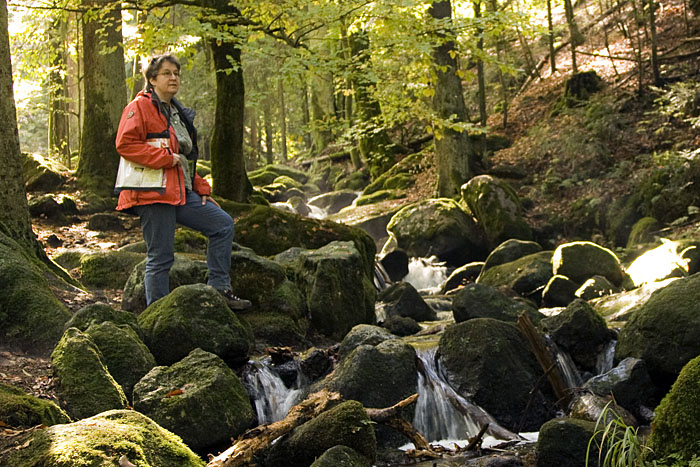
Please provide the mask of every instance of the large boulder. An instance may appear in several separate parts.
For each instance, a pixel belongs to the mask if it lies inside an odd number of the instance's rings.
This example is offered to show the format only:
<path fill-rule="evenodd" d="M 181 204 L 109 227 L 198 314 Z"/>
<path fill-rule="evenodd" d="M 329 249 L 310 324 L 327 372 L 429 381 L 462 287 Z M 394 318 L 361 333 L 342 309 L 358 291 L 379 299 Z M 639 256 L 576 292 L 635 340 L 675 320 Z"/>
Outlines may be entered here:
<path fill-rule="evenodd" d="M 187 445 L 196 451 L 201 451 L 209 447 L 221 444 L 240 435 L 254 423 L 255 414 L 244 386 L 233 371 L 216 355 L 196 348 L 188 356 L 169 367 L 161 366 L 153 368 L 134 388 L 134 409 L 147 415 L 161 426 L 179 435 Z"/>
<path fill-rule="evenodd" d="M 557 247 L 552 257 L 553 274 L 565 276 L 578 284 L 582 284 L 588 279 L 596 275 L 603 275 L 615 285 L 621 285 L 624 277 L 624 271 L 617 256 L 610 250 L 591 242 L 580 241 L 563 244 Z"/>
<path fill-rule="evenodd" d="M 169 272 L 169 282 L 171 291 L 180 286 L 189 284 L 204 283 L 207 272 L 207 262 L 189 259 L 176 253 L 174 263 Z M 140 313 L 146 309 L 146 298 L 144 281 L 146 260 L 143 261 L 134 266 L 128 279 L 124 285 L 122 297 L 122 309 L 136 313 Z"/>
<path fill-rule="evenodd" d="M 203 284 L 193 284 L 179 287 L 147 308 L 138 318 L 139 325 L 143 330 L 146 343 L 159 365 L 170 365 L 187 356 L 190 352 L 198 347 L 217 355 L 230 365 L 234 367 L 246 362 L 250 353 L 253 341 L 252 332 L 248 323 L 239 319 L 234 312 L 229 309 L 224 298 L 213 287 Z"/>
<path fill-rule="evenodd" d="M 545 307 L 562 307 L 567 305 L 577 298 L 575 292 L 579 289 L 579 285 L 565 276 L 559 275 L 554 275 L 549 280 L 542 292 L 542 305 Z"/>
<path fill-rule="evenodd" d="M 57 397 L 62 407 L 73 417 L 77 419 L 86 418 L 107 410 L 125 408 L 127 404 L 127 399 L 121 387 L 110 374 L 103 360 L 101 352 L 88 335 L 81 332 L 75 328 L 69 328 L 64 334 L 51 355 Z"/>
<path fill-rule="evenodd" d="M 265 466 L 270 467 L 307 467 L 332 446 L 343 445 L 353 449 L 373 463 L 376 458 L 376 442 L 373 425 L 361 403 L 354 401 L 348 401 L 340 404 L 314 418 L 300 426 L 271 446 L 265 458 Z"/>
<path fill-rule="evenodd" d="M 534 305 L 521 299 L 511 298 L 494 287 L 483 284 L 472 283 L 464 286 L 455 293 L 452 302 L 454 320 L 458 323 L 476 318 L 491 318 L 515 323 L 522 312 L 526 313 L 535 324 L 546 316 L 539 312 Z"/>
<path fill-rule="evenodd" d="M 357 192 L 349 190 L 342 190 L 338 191 L 329 192 L 316 196 L 308 201 L 308 205 L 316 207 L 324 211 L 328 215 L 337 213 L 343 208 L 351 205 L 353 201 L 357 198 L 358 194 Z"/>
<path fill-rule="evenodd" d="M 440 285 L 441 293 L 445 294 L 471 282 L 475 282 L 483 267 L 484 263 L 482 262 L 471 262 L 452 271 L 445 281 Z"/>
<path fill-rule="evenodd" d="M 524 297 L 537 299 L 542 290 L 552 276 L 551 251 L 540 251 L 542 252 L 530 254 L 510 262 L 494 266 L 483 272 L 477 279 L 477 283 L 494 286 L 494 287 L 505 286 L 514 290 Z"/>
<path fill-rule="evenodd" d="M 700 446 L 700 354 L 685 365 L 673 385 L 670 392 L 666 395 L 657 408 L 649 443 L 654 452 L 655 458 L 661 460 L 666 456 L 675 455 L 686 461 L 697 458 Z"/>
<path fill-rule="evenodd" d="M 338 353 L 340 359 L 342 360 L 356 348 L 361 345 L 368 345 L 375 346 L 387 340 L 396 339 L 396 336 L 383 328 L 374 325 L 364 324 L 360 324 L 353 327 L 342 340 L 339 346 Z"/>
<path fill-rule="evenodd" d="M 609 322 L 622 322 L 626 321 L 634 314 L 635 310 L 641 306 L 652 296 L 654 292 L 665 287 L 677 279 L 673 278 L 664 281 L 647 283 L 637 288 L 608 295 L 595 299 L 590 299 L 590 302 L 596 311 L 604 317 Z"/>
<path fill-rule="evenodd" d="M 364 270 L 362 256 L 352 242 L 333 242 L 316 250 L 308 250 L 294 248 L 275 256 L 275 260 L 284 267 L 288 277 L 295 283 L 304 294 L 312 325 L 324 335 L 339 340 L 354 326 L 362 323 L 371 324 L 375 322 L 374 305 L 376 298 L 376 290 Z"/>
<path fill-rule="evenodd" d="M 54 191 L 61 187 L 69 178 L 69 169 L 60 163 L 51 159 L 44 157 L 38 154 L 32 154 L 22 153 L 22 169 L 27 192 L 49 192 Z"/>
<path fill-rule="evenodd" d="M 273 183 L 278 177 L 283 176 L 291 178 L 300 184 L 306 183 L 308 179 L 308 175 L 304 172 L 289 166 L 287 166 L 280 164 L 270 164 L 253 171 L 252 171 L 247 175 L 253 185 L 260 186 L 267 185 Z"/>
<path fill-rule="evenodd" d="M 0 421 L 6 426 L 17 428 L 29 428 L 38 425 L 44 425 L 48 426 L 65 423 L 70 423 L 70 419 L 66 413 L 52 401 L 36 397 L 26 393 L 20 389 L 9 385 L 0 383 Z"/>
<path fill-rule="evenodd" d="M 376 300 L 382 303 L 384 312 L 387 318 L 393 316 L 409 317 L 417 321 L 433 321 L 437 319 L 437 314 L 423 299 L 415 288 L 410 284 L 406 282 L 398 282 L 381 291 Z"/>
<path fill-rule="evenodd" d="M 586 462 L 587 454 L 589 447 L 589 442 L 596 434 L 596 422 L 571 418 L 558 418 L 546 422 L 540 429 L 536 451 L 536 467 L 589 467 L 598 466 L 598 455 L 597 444 L 593 443 L 590 454 L 591 462 Z M 600 434 L 596 437 L 600 439 Z"/>
<path fill-rule="evenodd" d="M 102 288 L 123 289 L 134 267 L 145 259 L 145 254 L 119 250 L 114 251 L 104 251 L 83 255 L 80 261 L 80 278 L 82 283 L 89 287 L 96 288 Z"/>
<path fill-rule="evenodd" d="M 509 239 L 532 240 L 533 236 L 532 231 L 524 219 L 519 199 L 513 187 L 505 181 L 489 175 L 479 175 L 472 178 L 461 187 L 461 198 L 460 202 L 477 220 L 478 224 L 482 227 L 486 234 L 488 244 L 494 247 Z"/>
<path fill-rule="evenodd" d="M 141 330 L 138 325 L 137 318 L 133 313 L 121 310 L 117 310 L 103 302 L 98 302 L 84 306 L 75 312 L 65 325 L 65 330 L 71 327 L 77 328 L 81 331 L 86 331 L 91 324 L 100 324 L 106 322 L 110 322 L 117 325 L 129 325 L 141 338 Z"/>
<path fill-rule="evenodd" d="M 440 363 L 445 370 L 450 383 L 459 393 L 484 409 L 496 419 L 503 427 L 512 431 L 537 431 L 542 424 L 553 416 L 555 409 L 552 396 L 544 393 L 539 381 L 543 376 L 543 372 L 517 327 L 513 324 L 489 318 L 475 318 L 448 327 L 440 339 L 439 344 Z"/>
<path fill-rule="evenodd" d="M 18 345 L 24 349 L 39 352 L 51 349 L 62 336 L 64 323 L 70 318 L 70 312 L 52 293 L 46 277 L 46 267 L 29 253 L 25 254 L 22 246 L 0 232 L 0 306 L 0 340 L 7 345 Z"/>
<path fill-rule="evenodd" d="M 493 267 L 513 261 L 528 255 L 537 253 L 544 250 L 538 242 L 515 239 L 508 239 L 492 250 L 487 257 L 483 266 L 483 272 Z"/>
<path fill-rule="evenodd" d="M 155 359 L 137 333 L 127 324 L 119 325 L 106 321 L 101 323 L 91 324 L 85 332 L 92 340 L 100 350 L 104 363 L 112 376 L 121 386 L 126 396 L 130 399 L 135 384 L 156 365 Z"/>
<path fill-rule="evenodd" d="M 459 393 L 481 407 L 489 413 L 505 428 L 511 430 L 535 431 L 554 415 L 554 404 L 551 396 L 544 393 L 538 387 L 538 381 L 542 376 L 542 370 L 517 327 L 513 324 L 489 318 L 477 318 L 447 327 L 439 342 L 440 363 L 446 371 L 449 382 Z"/>
<path fill-rule="evenodd" d="M 615 357 L 618 361 L 628 357 L 640 358 L 646 361 L 652 380 L 660 386 L 668 388 L 678 375 L 683 366 L 700 353 L 700 314 L 697 310 L 697 304 L 700 300 L 700 273 L 689 277 L 675 280 L 665 287 L 656 291 L 648 300 L 637 308 L 619 334 Z"/>
<path fill-rule="evenodd" d="M 137 466 L 159 466 L 204 467 L 206 463 L 187 447 L 178 436 L 164 429 L 147 417 L 133 410 L 111 410 L 74 423 L 57 425 L 41 430 L 34 430 L 19 437 L 14 448 L 0 452 L 0 465 L 13 466 L 28 466 L 49 465 L 53 467 L 71 467 L 93 465 L 129 465 L 120 462 L 121 458 Z"/>
<path fill-rule="evenodd" d="M 556 344 L 570 355 L 578 367 L 586 371 L 595 372 L 597 357 L 607 343 L 611 340 L 612 336 L 603 317 L 596 312 L 591 305 L 582 300 L 578 299 L 567 306 L 561 313 L 547 318 L 542 321 L 542 325 L 548 332 Z"/>
<path fill-rule="evenodd" d="M 395 238 L 398 247 L 404 250 L 412 257 L 426 257 L 434 255 L 454 266 L 460 266 L 468 262 L 483 259 L 487 253 L 483 233 L 469 214 L 464 211 L 455 200 L 444 198 L 422 200 L 403 208 L 392 218 L 387 227 L 388 232 Z"/>
<path fill-rule="evenodd" d="M 390 201 L 361 206 L 353 206 L 344 208 L 337 213 L 331 215 L 326 219 L 339 223 L 360 229 L 368 234 L 374 240 L 376 245 L 383 246 L 389 237 L 387 230 L 387 226 L 394 215 L 399 211 L 399 207 L 392 205 Z"/>

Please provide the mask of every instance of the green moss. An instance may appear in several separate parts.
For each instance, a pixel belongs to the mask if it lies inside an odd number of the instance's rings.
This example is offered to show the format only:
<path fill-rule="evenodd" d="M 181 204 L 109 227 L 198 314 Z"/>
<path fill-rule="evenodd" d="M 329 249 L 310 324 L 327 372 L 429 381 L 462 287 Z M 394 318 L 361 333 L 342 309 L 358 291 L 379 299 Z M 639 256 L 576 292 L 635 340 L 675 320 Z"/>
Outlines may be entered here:
<path fill-rule="evenodd" d="M 290 316 L 278 313 L 260 312 L 262 313 L 247 313 L 244 318 L 251 326 L 254 335 L 256 339 L 268 345 L 282 346 L 291 345 L 296 345 L 304 342 L 308 323 L 304 320 L 300 320 L 296 321 Z"/>
<path fill-rule="evenodd" d="M 360 206 L 377 203 L 381 201 L 404 198 L 406 194 L 398 193 L 393 189 L 387 189 L 383 190 L 380 190 L 368 195 L 364 195 L 359 197 L 355 203 L 355 205 Z"/>
<path fill-rule="evenodd" d="M 88 305 L 78 310 L 65 325 L 65 330 L 71 327 L 75 327 L 84 332 L 91 324 L 99 324 L 108 321 L 118 325 L 123 324 L 129 325 L 139 335 L 141 331 L 138 325 L 137 320 L 135 315 L 129 312 L 121 310 L 117 310 L 106 304 L 98 302 L 93 304 Z"/>
<path fill-rule="evenodd" d="M 187 228 L 181 228 L 176 230 L 174 247 L 176 252 L 187 253 L 205 253 L 207 248 L 208 240 L 206 236 L 194 230 Z"/>
<path fill-rule="evenodd" d="M 138 263 L 144 260 L 144 254 L 125 251 L 119 251 L 101 252 L 83 255 L 80 262 L 81 279 L 84 284 L 90 287 L 101 287 L 117 289 L 123 288 L 133 269 Z"/>
<path fill-rule="evenodd" d="M 76 268 L 80 266 L 80 262 L 82 257 L 85 253 L 85 251 L 75 250 L 67 250 L 69 251 L 64 251 L 54 256 L 52 260 L 57 264 L 69 271 Z"/>
<path fill-rule="evenodd" d="M 689 460 L 698 454 L 700 446 L 700 355 L 686 364 L 669 392 L 655 410 L 656 416 L 652 425 L 652 431 L 649 443 L 655 454 L 656 458 L 660 460 L 667 456 L 674 454 L 678 455 L 685 460 Z"/>
<path fill-rule="evenodd" d="M 41 424 L 49 426 L 62 423 L 69 423 L 70 419 L 66 413 L 53 402 L 45 399 L 41 399 L 25 393 L 21 390 L 12 386 L 0 383 L 0 421 L 11 427 L 30 427 Z"/>
<path fill-rule="evenodd" d="M 26 442 L 19 448 L 7 453 L 0 454 L 0 464 L 16 467 L 29 467 L 42 465 L 56 467 L 88 467 L 117 465 L 121 456 L 125 456 L 132 463 L 138 467 L 204 467 L 205 463 L 190 450 L 179 437 L 161 427 L 145 416 L 132 410 L 112 410 L 75 423 L 54 426 L 44 430 L 35 431 L 30 442 Z"/>
<path fill-rule="evenodd" d="M 632 228 L 627 241 L 627 248 L 632 248 L 639 244 L 654 242 L 654 236 L 653 232 L 659 230 L 660 226 L 659 222 L 654 217 L 644 217 L 636 222 Z"/>

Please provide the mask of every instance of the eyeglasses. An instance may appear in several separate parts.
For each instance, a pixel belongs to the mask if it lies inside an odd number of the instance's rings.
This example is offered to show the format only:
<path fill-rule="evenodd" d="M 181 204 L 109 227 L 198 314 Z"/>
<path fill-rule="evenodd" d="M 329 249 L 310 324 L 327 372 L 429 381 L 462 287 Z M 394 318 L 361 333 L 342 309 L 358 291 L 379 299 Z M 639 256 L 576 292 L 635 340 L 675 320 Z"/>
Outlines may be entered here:
<path fill-rule="evenodd" d="M 176 79 L 179 79 L 180 77 L 180 73 L 177 71 L 173 72 L 169 71 L 164 71 L 166 72 L 158 73 L 158 75 L 161 75 L 169 79 L 173 77 Z"/>

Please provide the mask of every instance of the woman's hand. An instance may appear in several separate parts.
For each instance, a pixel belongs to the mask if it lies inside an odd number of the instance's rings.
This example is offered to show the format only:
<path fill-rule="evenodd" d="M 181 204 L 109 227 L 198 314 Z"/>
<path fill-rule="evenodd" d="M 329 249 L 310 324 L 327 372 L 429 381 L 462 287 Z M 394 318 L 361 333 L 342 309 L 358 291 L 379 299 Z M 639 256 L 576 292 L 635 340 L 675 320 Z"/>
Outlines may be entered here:
<path fill-rule="evenodd" d="M 202 195 L 204 196 L 201 196 L 202 201 L 201 204 L 204 205 L 205 205 L 207 201 L 211 201 L 212 203 L 218 207 L 220 207 L 220 205 L 212 198 L 206 195 Z"/>
<path fill-rule="evenodd" d="M 182 163 L 184 157 L 182 155 L 175 153 L 173 153 L 173 161 L 171 167 L 174 167 L 179 164 L 183 164 Z"/>

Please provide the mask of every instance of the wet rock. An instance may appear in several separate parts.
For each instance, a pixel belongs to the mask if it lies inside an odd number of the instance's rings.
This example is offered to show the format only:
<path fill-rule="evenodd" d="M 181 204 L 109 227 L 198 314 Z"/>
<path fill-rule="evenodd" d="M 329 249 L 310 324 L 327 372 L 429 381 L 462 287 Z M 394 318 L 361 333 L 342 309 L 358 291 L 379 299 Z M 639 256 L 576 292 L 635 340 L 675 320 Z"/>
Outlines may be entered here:
<path fill-rule="evenodd" d="M 146 344 L 159 364 L 168 365 L 175 363 L 197 348 L 216 354 L 231 366 L 235 367 L 247 361 L 253 342 L 253 337 L 249 324 L 241 320 L 228 307 L 225 300 L 213 287 L 202 284 L 193 284 L 179 287 L 147 308 L 138 318 L 139 325 L 143 330 Z"/>
<path fill-rule="evenodd" d="M 488 285 L 471 283 L 465 286 L 454 294 L 452 305 L 454 318 L 457 323 L 476 318 L 490 318 L 515 323 L 522 312 L 527 313 L 531 320 L 536 323 L 542 320 L 545 316 L 539 312 L 535 306 L 525 301 L 508 297 L 496 288 Z"/>
<path fill-rule="evenodd" d="M 388 252 L 381 257 L 380 262 L 392 282 L 397 282 L 404 278 L 408 273 L 409 258 L 406 252 L 400 249 L 395 249 Z"/>
<path fill-rule="evenodd" d="M 366 324 L 360 324 L 352 328 L 343 339 L 339 347 L 339 358 L 342 359 L 348 355 L 357 347 L 361 345 L 370 345 L 375 346 L 387 340 L 396 339 L 394 335 L 388 331 L 380 327 Z"/>
<path fill-rule="evenodd" d="M 407 317 L 417 321 L 433 321 L 437 319 L 436 313 L 423 299 L 416 289 L 410 284 L 406 282 L 400 282 L 391 285 L 377 296 L 377 301 L 383 303 L 387 318 L 393 316 Z"/>
<path fill-rule="evenodd" d="M 327 374 L 332 369 L 335 362 L 331 351 L 313 348 L 302 359 L 300 363 L 300 369 L 305 376 L 312 382 L 314 382 Z"/>
<path fill-rule="evenodd" d="M 570 404 L 569 415 L 573 418 L 595 422 L 599 422 L 603 427 L 614 420 L 618 420 L 628 426 L 634 427 L 638 425 L 638 421 L 631 413 L 611 399 L 591 393 L 583 392 L 575 396 Z"/>
<path fill-rule="evenodd" d="M 256 418 L 246 390 L 234 372 L 220 358 L 213 354 L 200 349 L 195 349 L 183 359 L 169 367 L 161 366 L 152 369 L 134 388 L 134 409 L 148 416 L 161 426 L 180 436 L 186 444 L 196 451 L 201 451 L 209 447 L 228 442 L 232 438 L 236 438 L 252 425 Z"/>
<path fill-rule="evenodd" d="M 648 283 L 629 291 L 624 291 L 595 299 L 590 300 L 591 304 L 597 312 L 604 316 L 608 322 L 623 321 L 627 321 L 634 311 L 649 299 L 655 291 L 665 287 L 677 279 L 668 279 L 665 281 Z"/>

